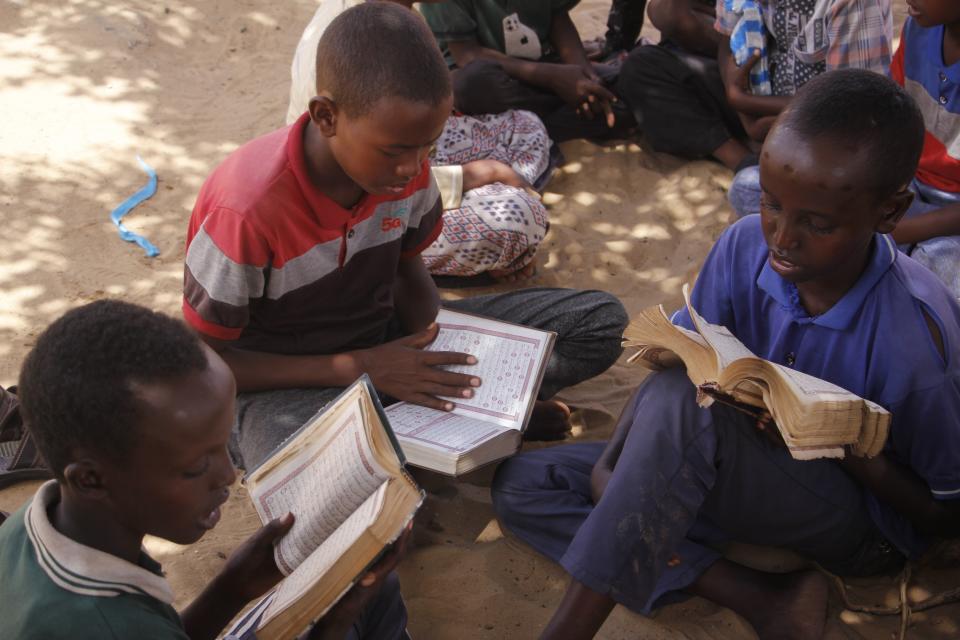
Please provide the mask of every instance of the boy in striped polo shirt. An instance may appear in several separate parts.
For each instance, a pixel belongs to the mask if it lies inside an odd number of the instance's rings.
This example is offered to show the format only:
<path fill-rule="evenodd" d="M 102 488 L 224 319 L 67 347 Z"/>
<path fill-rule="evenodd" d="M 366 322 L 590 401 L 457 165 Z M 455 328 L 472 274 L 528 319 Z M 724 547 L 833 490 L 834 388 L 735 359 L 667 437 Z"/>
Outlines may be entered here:
<path fill-rule="evenodd" d="M 960 298 L 960 4 L 949 0 L 909 0 L 908 7 L 910 16 L 905 23 L 900 43 L 891 67 L 891 75 L 920 105 L 926 128 L 924 148 L 916 176 L 910 188 L 916 196 L 905 218 L 892 233 L 893 237 L 913 258 L 933 271 L 948 287 L 956 298 Z"/>
<path fill-rule="evenodd" d="M 470 397 L 480 378 L 446 371 L 439 366 L 475 363 L 467 354 L 423 351 L 437 334 L 438 293 L 419 255 L 441 233 L 441 200 L 428 168 L 429 149 L 442 131 L 453 104 L 448 71 L 430 31 L 414 13 L 393 3 L 364 3 L 341 12 L 327 27 L 317 48 L 317 90 L 306 113 L 291 126 L 255 139 L 229 156 L 206 181 L 200 193 L 189 225 L 184 282 L 184 317 L 233 369 L 240 393 L 237 405 L 237 456 L 248 469 L 265 459 L 285 438 L 362 373 L 367 373 L 381 394 L 442 410 L 452 410 L 451 397 Z M 529 430 L 556 437 L 567 429 L 569 409 L 550 399 L 557 390 L 601 373 L 617 359 L 626 315 L 618 300 L 603 292 L 533 289 L 449 303 L 453 308 L 558 332 L 558 338 Z"/>
<path fill-rule="evenodd" d="M 236 475 L 226 448 L 233 424 L 235 383 L 228 366 L 183 323 L 136 305 L 105 299 L 71 311 L 46 329 L 25 361 L 20 378 L 21 408 L 39 449 L 55 478 L 42 486 L 31 501 L 0 525 L 0 637 L 21 640 L 91 640 L 145 638 L 153 640 L 212 640 L 249 600 L 261 596 L 282 578 L 273 558 L 274 544 L 293 524 L 290 514 L 261 528 L 236 550 L 193 603 L 179 613 L 173 609 L 174 595 L 159 566 L 141 547 L 147 534 L 179 544 L 193 544 L 217 524 Z M 391 574 L 403 545 L 399 546 L 330 611 L 312 637 L 343 639 L 352 627 L 354 636 L 397 640 L 405 637 L 406 616 L 395 575 Z"/>

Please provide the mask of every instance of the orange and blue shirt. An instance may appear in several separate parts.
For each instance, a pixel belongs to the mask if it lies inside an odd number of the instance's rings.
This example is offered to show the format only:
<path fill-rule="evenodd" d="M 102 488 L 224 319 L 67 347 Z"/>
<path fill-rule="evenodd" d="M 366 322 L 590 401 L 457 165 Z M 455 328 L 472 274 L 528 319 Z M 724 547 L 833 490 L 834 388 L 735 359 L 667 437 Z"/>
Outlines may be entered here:
<path fill-rule="evenodd" d="M 913 97 L 923 114 L 926 131 L 923 150 L 916 176 L 919 181 L 942 191 L 960 194 L 960 61 L 948 66 L 944 64 L 942 52 L 944 25 L 927 28 L 918 25 L 912 18 L 908 18 L 904 26 L 899 46 L 890 69 L 890 76 Z"/>
<path fill-rule="evenodd" d="M 707 321 L 726 327 L 757 356 L 826 380 L 888 409 L 893 417 L 884 454 L 913 470 L 928 486 L 935 500 L 960 500 L 960 305 L 934 274 L 898 250 L 888 235 L 875 234 L 868 266 L 853 287 L 827 312 L 811 318 L 801 305 L 797 288 L 774 272 L 767 261 L 768 253 L 758 214 L 743 218 L 726 230 L 710 252 L 692 293 L 692 304 Z M 923 551 L 926 542 L 904 517 L 872 495 L 867 495 L 872 518 L 886 538 L 908 556 Z M 925 314 L 937 325 L 945 350 L 941 357 L 928 326 Z M 689 314 L 684 309 L 674 315 L 673 323 L 693 329 Z"/>
<path fill-rule="evenodd" d="M 199 194 L 188 228 L 184 278 L 183 312 L 186 320 L 199 332 L 249 350 L 297 355 L 330 354 L 382 344 L 394 312 L 393 290 L 400 259 L 418 255 L 436 239 L 442 228 L 440 195 L 426 162 L 401 194 L 365 195 L 353 209 L 345 209 L 314 187 L 307 173 L 302 139 L 309 116 L 305 113 L 296 123 L 249 142 L 230 155 L 207 179 Z"/>

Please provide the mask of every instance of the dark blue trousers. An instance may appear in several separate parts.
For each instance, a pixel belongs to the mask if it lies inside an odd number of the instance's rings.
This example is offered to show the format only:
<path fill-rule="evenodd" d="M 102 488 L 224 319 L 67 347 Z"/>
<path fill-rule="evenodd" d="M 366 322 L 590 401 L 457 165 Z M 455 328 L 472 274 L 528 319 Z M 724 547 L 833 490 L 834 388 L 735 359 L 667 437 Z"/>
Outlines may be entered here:
<path fill-rule="evenodd" d="M 890 569 L 903 561 L 872 524 L 861 488 L 832 460 L 799 461 L 756 429 L 749 417 L 719 404 L 705 410 L 696 404 L 695 390 L 682 368 L 650 376 L 624 414 L 634 421 L 606 490 L 596 505 L 591 498 L 590 474 L 606 443 L 572 444 L 523 453 L 500 464 L 492 486 L 493 505 L 506 528 L 544 555 L 560 563 L 574 579 L 638 612 L 649 612 L 664 595 L 686 589 L 721 556 L 716 548 L 729 540 L 791 549 L 841 575 L 864 575 Z"/>

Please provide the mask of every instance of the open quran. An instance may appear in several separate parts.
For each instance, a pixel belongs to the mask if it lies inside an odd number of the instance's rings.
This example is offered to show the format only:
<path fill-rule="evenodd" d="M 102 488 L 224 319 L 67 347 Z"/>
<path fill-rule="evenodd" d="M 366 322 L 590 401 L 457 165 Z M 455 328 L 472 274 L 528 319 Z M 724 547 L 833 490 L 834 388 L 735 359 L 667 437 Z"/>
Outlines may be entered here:
<path fill-rule="evenodd" d="M 293 638 L 323 614 L 347 592 L 355 581 L 403 531 L 423 501 L 423 493 L 404 469 L 404 459 L 367 376 L 363 376 L 293 435 L 265 462 L 250 472 L 245 481 L 256 509 L 264 524 L 291 511 L 296 517 L 292 528 L 275 547 L 275 561 L 286 578 L 258 604 L 256 638 L 268 640 Z"/>
<path fill-rule="evenodd" d="M 456 476 L 513 454 L 519 449 L 522 437 L 535 403 L 546 365 L 556 337 L 554 333 L 441 308 L 436 320 L 439 326 L 438 337 L 426 348 L 430 350 L 469 353 L 477 358 L 477 364 L 449 366 L 444 369 L 479 377 L 482 382 L 471 398 L 448 398 L 454 405 L 454 411 L 446 412 L 404 402 L 391 405 L 386 411 L 409 464 Z"/>
<path fill-rule="evenodd" d="M 793 458 L 800 459 L 843 457 L 846 446 L 855 455 L 873 457 L 881 451 L 886 441 L 891 416 L 884 408 L 828 382 L 756 356 L 724 327 L 711 324 L 700 317 L 690 303 L 688 286 L 684 286 L 684 297 L 696 331 L 691 331 L 671 323 L 662 306 L 649 307 L 632 320 L 625 333 L 625 346 L 639 349 L 628 359 L 656 370 L 685 364 L 688 377 L 698 388 L 698 403 L 705 407 L 717 401 L 729 404 L 754 415 L 760 420 L 774 422 Z"/>

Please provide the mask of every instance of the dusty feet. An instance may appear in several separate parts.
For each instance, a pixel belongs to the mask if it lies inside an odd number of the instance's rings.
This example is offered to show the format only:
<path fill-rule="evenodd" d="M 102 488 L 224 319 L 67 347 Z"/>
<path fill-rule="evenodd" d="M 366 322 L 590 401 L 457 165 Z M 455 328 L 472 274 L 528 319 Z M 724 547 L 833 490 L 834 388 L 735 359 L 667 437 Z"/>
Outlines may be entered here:
<path fill-rule="evenodd" d="M 828 584 L 824 576 L 816 571 L 809 570 L 784 574 L 770 575 L 765 593 L 750 609 L 750 614 L 745 616 L 754 628 L 761 640 L 818 640 L 823 637 L 825 625 L 828 594 Z"/>
<path fill-rule="evenodd" d="M 530 422 L 523 436 L 524 440 L 543 441 L 562 440 L 571 429 L 570 419 L 571 411 L 569 407 L 563 403 L 556 400 L 536 401 L 531 417 Z"/>
<path fill-rule="evenodd" d="M 531 261 L 530 263 L 518 270 L 505 270 L 493 269 L 489 270 L 490 276 L 499 283 L 514 283 L 529 279 L 536 274 L 536 266 L 535 261 Z"/>

